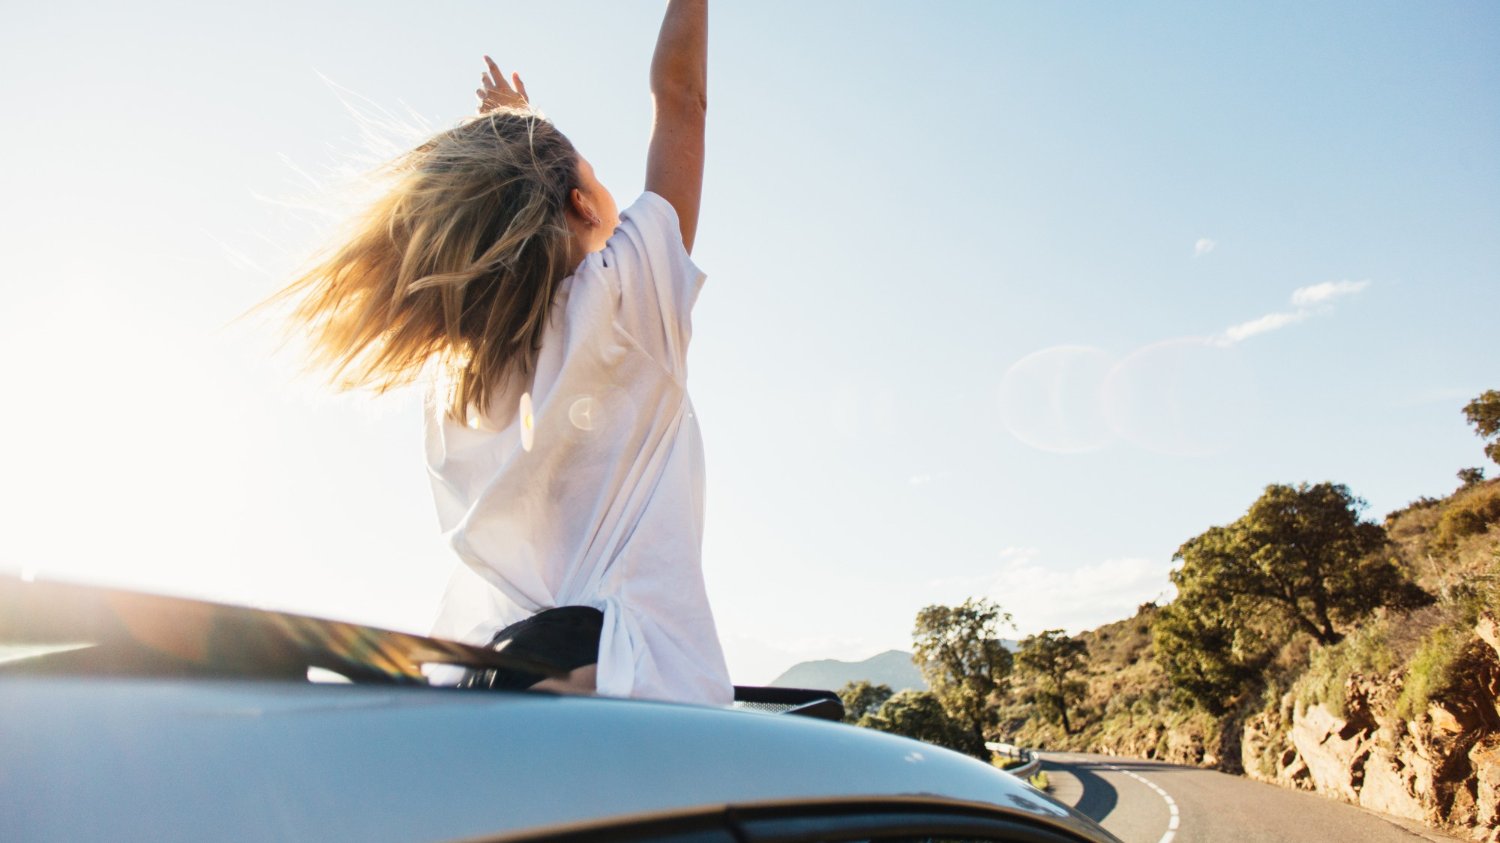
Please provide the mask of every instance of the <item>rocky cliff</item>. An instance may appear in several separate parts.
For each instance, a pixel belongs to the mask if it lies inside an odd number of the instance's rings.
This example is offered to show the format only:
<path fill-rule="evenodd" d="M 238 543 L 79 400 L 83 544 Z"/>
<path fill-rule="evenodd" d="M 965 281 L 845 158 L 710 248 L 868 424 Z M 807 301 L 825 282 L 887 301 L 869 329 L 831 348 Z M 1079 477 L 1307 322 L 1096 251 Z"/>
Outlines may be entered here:
<path fill-rule="evenodd" d="M 1500 623 L 1492 610 L 1482 611 L 1446 675 L 1450 681 L 1429 693 L 1423 711 L 1403 711 L 1403 684 L 1409 673 L 1401 668 L 1380 676 L 1352 675 L 1346 680 L 1341 699 L 1304 705 L 1289 691 L 1278 708 L 1255 715 L 1244 725 L 1240 748 L 1244 771 L 1254 778 L 1329 795 L 1370 809 L 1417 820 L 1484 841 L 1500 841 Z"/>

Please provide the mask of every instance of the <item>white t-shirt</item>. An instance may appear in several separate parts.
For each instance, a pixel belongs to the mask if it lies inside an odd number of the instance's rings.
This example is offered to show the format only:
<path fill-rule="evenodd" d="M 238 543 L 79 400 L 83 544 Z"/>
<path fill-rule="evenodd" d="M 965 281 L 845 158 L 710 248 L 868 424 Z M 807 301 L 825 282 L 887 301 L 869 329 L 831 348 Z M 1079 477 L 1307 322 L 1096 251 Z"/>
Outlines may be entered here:
<path fill-rule="evenodd" d="M 647 191 L 628 209 L 603 250 L 589 255 L 559 287 L 532 382 L 495 398 L 482 421 L 464 424 L 447 417 L 445 399 L 434 388 L 427 406 L 426 451 L 440 525 L 459 559 L 440 608 L 433 635 L 484 646 L 499 629 L 549 607 L 587 604 L 605 613 L 596 677 L 599 694 L 728 705 L 733 694 L 700 570 L 705 480 L 700 432 L 685 386 L 691 311 L 705 277 L 684 249 L 676 212 L 667 200 Z M 454 679 L 450 672 L 432 676 L 436 683 Z"/>

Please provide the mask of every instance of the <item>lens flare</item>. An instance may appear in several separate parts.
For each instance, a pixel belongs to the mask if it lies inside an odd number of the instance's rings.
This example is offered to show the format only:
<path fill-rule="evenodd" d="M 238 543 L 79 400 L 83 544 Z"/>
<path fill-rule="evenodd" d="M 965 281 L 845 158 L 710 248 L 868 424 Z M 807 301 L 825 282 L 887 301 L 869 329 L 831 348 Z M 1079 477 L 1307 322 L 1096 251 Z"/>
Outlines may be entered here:
<path fill-rule="evenodd" d="M 1101 391 L 1107 422 L 1121 438 L 1148 451 L 1177 456 L 1206 456 L 1219 453 L 1244 436 L 1255 424 L 1258 403 L 1252 372 L 1240 352 L 1196 337 L 1157 342 L 1132 352 L 1110 371 Z"/>
<path fill-rule="evenodd" d="M 569 420 L 576 428 L 586 431 L 593 430 L 597 403 L 591 396 L 582 396 L 573 401 L 569 408 Z"/>
<path fill-rule="evenodd" d="M 530 452 L 534 446 L 535 424 L 532 399 L 528 391 L 522 394 L 519 404 L 518 429 L 520 434 L 521 445 L 526 452 Z"/>
<path fill-rule="evenodd" d="M 1059 346 L 1041 350 L 1025 356 L 1006 371 L 1000 386 L 1000 412 L 1002 424 L 1016 438 L 1033 448 L 1056 453 L 1078 453 L 1099 449 L 1110 443 L 1113 436 L 1105 417 L 1100 396 L 1104 381 L 1114 362 L 1108 354 L 1097 348 L 1082 346 Z"/>

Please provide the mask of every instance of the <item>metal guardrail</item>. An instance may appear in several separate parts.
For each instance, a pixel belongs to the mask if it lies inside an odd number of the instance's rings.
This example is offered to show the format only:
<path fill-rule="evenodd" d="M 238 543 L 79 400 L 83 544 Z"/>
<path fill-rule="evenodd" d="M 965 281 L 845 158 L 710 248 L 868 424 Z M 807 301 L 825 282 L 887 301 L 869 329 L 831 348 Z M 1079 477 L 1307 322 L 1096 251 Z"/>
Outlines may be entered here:
<path fill-rule="evenodd" d="M 986 748 L 995 754 L 1014 759 L 1019 759 L 1025 762 L 1018 766 L 1005 769 L 1006 772 L 1024 780 L 1028 780 L 1040 770 L 1041 757 L 1033 750 L 1002 742 L 985 742 Z"/>

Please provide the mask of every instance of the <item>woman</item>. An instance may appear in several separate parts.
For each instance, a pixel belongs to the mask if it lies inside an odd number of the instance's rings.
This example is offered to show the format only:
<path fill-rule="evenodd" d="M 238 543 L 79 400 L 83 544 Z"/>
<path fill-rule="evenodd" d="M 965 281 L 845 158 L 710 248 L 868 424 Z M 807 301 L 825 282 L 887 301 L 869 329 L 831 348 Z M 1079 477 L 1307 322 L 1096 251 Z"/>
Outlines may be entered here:
<path fill-rule="evenodd" d="M 669 0 L 649 75 L 656 114 L 648 154 L 645 193 L 623 212 L 565 136 L 531 109 L 518 75 L 508 82 L 488 58 L 479 115 L 433 138 L 394 164 L 395 187 L 371 208 L 348 243 L 288 288 L 320 358 L 342 383 L 385 389 L 434 373 L 427 411 L 426 450 L 440 522 L 458 558 L 433 634 L 530 655 L 572 671 L 563 678 L 491 671 L 465 674 L 462 683 L 725 704 L 733 696 L 702 580 L 703 469 L 701 439 L 685 386 L 691 311 L 704 277 L 690 259 L 701 195 L 706 97 L 706 0 Z"/>

